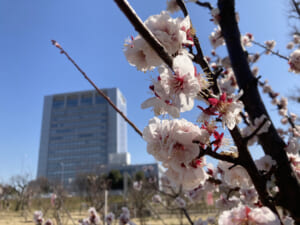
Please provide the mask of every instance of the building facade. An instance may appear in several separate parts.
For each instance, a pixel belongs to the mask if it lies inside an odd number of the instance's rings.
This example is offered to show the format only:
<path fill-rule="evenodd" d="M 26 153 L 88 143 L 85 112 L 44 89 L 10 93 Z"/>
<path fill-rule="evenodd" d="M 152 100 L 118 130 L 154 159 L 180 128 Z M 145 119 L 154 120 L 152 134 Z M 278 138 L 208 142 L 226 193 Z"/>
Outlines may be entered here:
<path fill-rule="evenodd" d="M 127 150 L 127 127 L 126 123 L 106 101 L 103 97 L 98 94 L 95 90 L 87 91 L 58 94 L 44 97 L 44 103 L 40 144 L 37 177 L 43 176 L 52 181 L 60 182 L 66 185 L 74 180 L 78 174 L 85 173 L 95 173 L 98 169 L 99 165 L 126 165 L 130 164 L 130 156 Z M 126 100 L 118 88 L 111 88 L 102 90 L 116 105 L 126 115 Z"/>

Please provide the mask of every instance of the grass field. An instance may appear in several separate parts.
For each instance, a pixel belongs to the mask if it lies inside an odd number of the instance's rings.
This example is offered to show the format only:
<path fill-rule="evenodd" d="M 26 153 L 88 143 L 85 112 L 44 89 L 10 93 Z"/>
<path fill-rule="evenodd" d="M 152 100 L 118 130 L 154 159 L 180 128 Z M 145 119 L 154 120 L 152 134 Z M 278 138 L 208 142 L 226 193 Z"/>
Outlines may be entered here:
<path fill-rule="evenodd" d="M 27 217 L 26 219 L 25 215 L 21 215 L 21 212 L 14 212 L 0 211 L 0 225 L 34 225 L 33 216 L 32 212 L 27 212 Z M 149 225 L 179 225 L 181 224 L 180 220 L 178 216 L 174 215 L 166 216 L 168 215 L 163 215 L 163 223 L 161 220 L 152 218 L 146 218 L 146 224 Z M 74 223 L 69 218 L 68 219 L 66 215 L 63 215 L 62 219 L 63 225 L 74 225 L 75 222 L 75 224 L 78 225 L 78 220 L 87 217 L 87 213 L 85 212 L 72 212 L 71 214 L 74 221 Z M 184 217 L 182 220 L 182 224 L 187 225 L 189 224 L 187 220 Z M 199 214 L 198 216 L 194 215 L 191 215 L 193 221 L 199 218 Z M 133 219 L 133 220 L 136 224 L 140 224 L 139 219 Z M 208 216 L 206 215 L 202 215 L 201 218 L 205 218 Z M 46 214 L 45 219 L 49 218 Z M 55 225 L 56 225 L 55 221 L 53 221 Z M 115 224 L 118 225 L 117 221 Z M 51 218 L 51 215 L 48 216 Z"/>

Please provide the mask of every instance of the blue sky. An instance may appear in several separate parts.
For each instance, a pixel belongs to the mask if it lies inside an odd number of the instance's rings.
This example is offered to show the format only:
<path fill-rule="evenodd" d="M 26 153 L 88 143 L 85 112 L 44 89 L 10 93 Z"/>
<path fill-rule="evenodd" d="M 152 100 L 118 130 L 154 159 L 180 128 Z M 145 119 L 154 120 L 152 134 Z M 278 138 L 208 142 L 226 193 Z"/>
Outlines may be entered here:
<path fill-rule="evenodd" d="M 0 181 L 7 181 L 9 177 L 16 174 L 29 173 L 35 178 L 37 165 L 43 102 L 43 96 L 58 93 L 91 89 L 91 87 L 69 62 L 51 45 L 50 40 L 55 39 L 62 45 L 100 88 L 118 87 L 127 99 L 128 115 L 141 130 L 147 125 L 148 121 L 153 115 L 149 110 L 141 110 L 140 105 L 149 95 L 148 87 L 151 75 L 156 76 L 155 71 L 148 74 L 141 73 L 127 63 L 122 50 L 125 38 L 137 34 L 113 1 L 93 0 L 84 1 L 74 0 L 53 0 L 49 1 L 39 0 L 0 0 L 0 40 L 1 44 L 0 57 L 0 104 Z M 242 33 L 250 32 L 254 34 L 255 40 L 261 42 L 274 38 L 278 44 L 276 48 L 286 55 L 290 54 L 284 47 L 290 39 L 288 25 L 286 0 L 253 0 L 251 1 L 237 1 L 237 9 L 240 14 L 240 25 Z M 259 63 L 260 73 L 264 78 L 269 80 L 274 89 L 284 95 L 288 95 L 294 89 L 300 78 L 293 74 L 287 72 L 288 66 L 286 62 L 274 56 L 267 56 Z M 192 19 L 204 51 L 208 55 L 211 48 L 208 42 L 208 35 L 213 31 L 214 25 L 210 21 L 208 10 L 189 4 Z M 128 126 L 128 149 L 132 156 L 132 163 L 139 163 L 154 162 L 153 158 L 146 153 L 146 143 Z M 165 9 L 165 1 L 159 0 L 146 1 L 138 0 L 130 0 L 131 3 L 143 20 L 153 14 L 158 14 Z M 198 111 L 187 114 L 191 120 L 195 120 Z M 271 105 L 270 112 L 277 120 L 275 108 Z"/>

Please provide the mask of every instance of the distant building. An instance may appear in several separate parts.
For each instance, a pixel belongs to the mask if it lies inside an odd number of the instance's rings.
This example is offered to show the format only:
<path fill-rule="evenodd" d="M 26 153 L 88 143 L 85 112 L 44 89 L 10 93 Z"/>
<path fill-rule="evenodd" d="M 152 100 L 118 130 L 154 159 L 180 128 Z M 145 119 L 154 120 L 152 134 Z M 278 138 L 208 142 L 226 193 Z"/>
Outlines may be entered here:
<path fill-rule="evenodd" d="M 130 164 L 130 155 L 127 151 L 127 127 L 126 123 L 108 103 L 95 90 L 87 91 L 57 94 L 44 97 L 44 103 L 40 144 L 38 166 L 37 177 L 43 176 L 52 181 L 62 182 L 66 185 L 72 182 L 78 174 L 98 172 L 100 165 L 126 165 Z M 122 111 L 126 114 L 126 100 L 118 88 L 111 88 L 103 90 L 106 94 L 117 106 Z"/>
<path fill-rule="evenodd" d="M 114 165 L 110 164 L 104 165 L 100 165 L 96 173 L 99 174 L 108 174 L 110 171 L 115 170 L 119 170 L 123 177 L 123 179 L 129 179 L 134 180 L 135 176 L 138 172 L 143 172 L 145 178 L 155 178 L 154 182 L 158 185 L 159 188 L 161 188 L 161 184 L 160 179 L 165 170 L 160 164 L 156 163 L 148 163 L 150 164 L 145 164 L 125 165 Z M 125 185 L 127 184 L 126 180 L 122 180 L 124 181 L 124 191 L 127 192 L 128 187 Z"/>

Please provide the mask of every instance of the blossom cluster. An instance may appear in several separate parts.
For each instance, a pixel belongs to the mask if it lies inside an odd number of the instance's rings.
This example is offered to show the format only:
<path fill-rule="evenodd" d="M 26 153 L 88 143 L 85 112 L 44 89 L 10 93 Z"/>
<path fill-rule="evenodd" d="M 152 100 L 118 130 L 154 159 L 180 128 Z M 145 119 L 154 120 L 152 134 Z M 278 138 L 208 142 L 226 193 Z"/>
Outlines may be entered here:
<path fill-rule="evenodd" d="M 300 42 L 300 35 L 296 34 L 294 34 L 293 37 L 293 41 L 288 43 L 286 47 L 291 50 L 291 49 L 296 48 L 290 55 L 288 63 L 289 63 L 290 67 L 290 71 L 295 73 L 298 74 L 300 73 L 300 52 L 299 48 L 296 47 L 299 46 Z"/>
<path fill-rule="evenodd" d="M 153 155 L 155 159 L 162 162 L 164 167 L 168 168 L 166 174 L 171 181 L 178 185 L 182 185 L 184 189 L 191 189 L 206 181 L 207 175 L 203 168 L 205 164 L 205 158 L 197 158 L 200 152 L 198 144 L 192 143 L 196 140 L 205 145 L 208 141 L 210 136 L 207 130 L 200 128 L 192 123 L 185 120 L 186 119 L 160 120 L 155 117 L 149 121 L 149 125 L 143 130 L 143 137 L 147 143 L 147 149 L 148 153 Z"/>
<path fill-rule="evenodd" d="M 89 217 L 79 221 L 80 225 L 101 225 L 101 221 L 100 217 L 97 212 L 95 208 L 93 207 L 88 210 L 89 214 Z"/>
<path fill-rule="evenodd" d="M 35 211 L 33 217 L 33 219 L 36 225 L 53 225 L 52 221 L 49 219 L 45 221 L 45 223 L 43 223 L 44 221 L 43 214 L 41 211 Z"/>
<path fill-rule="evenodd" d="M 216 152 L 225 145 L 224 131 L 219 133 L 217 124 L 221 122 L 223 128 L 227 127 L 230 130 L 240 132 L 240 138 L 250 146 L 258 141 L 257 136 L 268 132 L 271 122 L 268 116 L 261 115 L 250 122 L 241 100 L 243 93 L 246 89 L 240 91 L 235 76 L 229 57 L 221 57 L 216 53 L 217 48 L 226 44 L 219 23 L 221 18 L 219 9 L 211 9 L 211 15 L 216 27 L 209 37 L 213 49 L 211 53 L 212 57 L 203 57 L 204 64 L 209 64 L 208 70 L 201 65 L 205 72 L 205 76 L 197 72 L 193 62 L 197 62 L 199 55 L 193 54 L 193 46 L 198 43 L 189 16 L 182 18 L 173 18 L 165 10 L 158 15 L 150 16 L 144 23 L 145 27 L 149 29 L 165 50 L 172 58 L 172 68 L 169 68 L 157 54 L 140 35 L 131 38 L 125 46 L 124 53 L 129 63 L 141 71 L 146 72 L 157 68 L 158 76 L 150 78 L 153 83 L 149 86 L 152 96 L 141 104 L 141 108 L 150 108 L 154 111 L 155 117 L 149 121 L 143 132 L 143 137 L 147 144 L 147 151 L 166 168 L 165 174 L 168 179 L 165 186 L 174 185 L 180 187 L 187 192 L 186 197 L 192 201 L 205 200 L 208 205 L 214 204 L 213 192 L 223 192 L 215 202 L 217 207 L 225 211 L 220 215 L 218 223 L 222 225 L 231 224 L 257 224 L 276 225 L 282 223 L 277 215 L 268 208 L 262 206 L 262 202 L 247 171 L 247 167 L 242 163 L 231 163 L 241 159 L 240 152 L 233 148 L 228 151 Z M 276 44 L 275 40 L 268 40 L 262 45 L 254 41 L 254 36 L 250 33 L 240 36 L 240 42 L 245 51 L 253 45 L 259 45 L 265 49 L 262 53 L 248 54 L 248 61 L 251 66 L 258 61 L 262 54 L 277 54 L 273 50 Z M 297 154 L 300 146 L 297 134 L 298 130 L 294 128 L 293 134 L 289 139 L 286 149 L 293 168 L 297 176 L 299 176 L 300 161 Z M 266 177 L 277 168 L 277 162 L 269 155 L 265 155 L 254 162 L 260 175 Z M 264 92 L 272 96 L 273 102 L 280 108 L 279 113 L 283 116 L 282 123 L 290 119 L 287 115 L 287 102 L 286 98 L 277 99 L 270 86 L 266 82 L 263 88 Z M 199 126 L 184 119 L 178 119 L 184 112 L 192 110 L 196 104 L 201 111 L 197 121 L 201 124 Z M 291 72 L 300 73 L 300 50 L 296 50 L 288 57 Z M 211 155 L 217 154 L 219 160 L 223 155 L 230 156 L 230 160 L 219 161 L 216 168 L 207 164 L 204 156 L 209 150 Z M 275 179 L 272 175 L 266 183 L 267 191 L 271 196 L 279 191 Z M 172 13 L 180 10 L 176 0 L 167 0 L 167 9 Z M 186 208 L 186 202 L 183 198 L 177 196 L 175 202 L 179 208 Z M 133 185 L 135 190 L 141 190 L 142 182 L 135 182 Z M 200 219 L 193 224 L 210 224 L 209 220 Z M 157 203 L 162 203 L 160 195 L 155 195 L 152 200 Z M 258 77 L 258 68 L 253 66 L 252 70 L 253 76 Z M 129 221 L 129 212 L 123 212 L 124 221 Z M 243 119 L 246 125 L 239 129 L 235 129 Z M 195 103 L 198 99 L 207 105 L 205 106 Z M 294 43 L 300 43 L 300 38 L 294 37 Z M 165 118 L 161 120 L 157 116 L 161 115 Z M 165 119 L 168 115 L 174 119 Z M 239 21 L 239 17 L 236 13 L 236 20 Z"/>
<path fill-rule="evenodd" d="M 259 207 L 253 208 L 251 208 L 246 205 L 240 205 L 230 210 L 224 211 L 223 212 L 220 216 L 218 220 L 218 224 L 221 225 L 229 225 L 236 224 L 234 225 L 254 224 L 275 225 L 279 225 L 281 224 L 279 219 L 278 218 L 269 208 L 265 207 L 257 208 Z"/>

